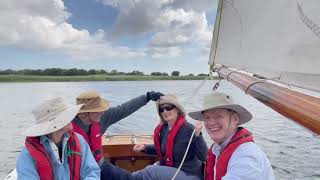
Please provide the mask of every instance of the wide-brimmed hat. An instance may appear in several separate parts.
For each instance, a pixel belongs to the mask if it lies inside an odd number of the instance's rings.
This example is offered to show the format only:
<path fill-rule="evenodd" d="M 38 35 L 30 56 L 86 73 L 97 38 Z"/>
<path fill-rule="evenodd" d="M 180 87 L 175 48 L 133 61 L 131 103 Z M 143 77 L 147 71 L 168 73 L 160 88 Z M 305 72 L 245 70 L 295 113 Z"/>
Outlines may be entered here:
<path fill-rule="evenodd" d="M 35 119 L 35 123 L 24 131 L 21 133 L 24 135 L 32 137 L 45 135 L 59 130 L 70 123 L 74 118 L 77 114 L 82 105 L 67 104 L 64 99 L 65 98 L 59 97 L 53 99 L 47 100 L 35 107 L 32 111 L 32 113 Z"/>
<path fill-rule="evenodd" d="M 239 125 L 240 125 L 247 122 L 252 119 L 252 116 L 250 112 L 246 109 L 240 105 L 234 103 L 233 99 L 228 95 L 223 93 L 215 93 L 207 95 L 204 98 L 203 105 L 202 109 L 198 111 L 188 113 L 188 115 L 192 118 L 196 120 L 202 121 L 204 120 L 203 116 L 203 112 L 208 110 L 217 109 L 229 109 L 234 111 L 238 113 L 239 117 Z"/>
<path fill-rule="evenodd" d="M 186 116 L 186 114 L 185 110 L 181 104 L 180 103 L 176 96 L 172 94 L 166 94 L 168 95 L 161 96 L 159 100 L 157 100 L 156 107 L 157 107 L 157 111 L 160 117 L 161 117 L 161 115 L 159 111 L 159 106 L 165 104 L 171 104 L 173 105 L 180 111 L 181 115 Z"/>
<path fill-rule="evenodd" d="M 90 112 L 101 112 L 106 111 L 109 107 L 109 102 L 105 99 L 101 98 L 100 94 L 98 92 L 94 91 L 88 91 L 81 93 L 76 99 L 76 104 L 84 104 L 84 106 L 80 109 L 79 113 Z"/>

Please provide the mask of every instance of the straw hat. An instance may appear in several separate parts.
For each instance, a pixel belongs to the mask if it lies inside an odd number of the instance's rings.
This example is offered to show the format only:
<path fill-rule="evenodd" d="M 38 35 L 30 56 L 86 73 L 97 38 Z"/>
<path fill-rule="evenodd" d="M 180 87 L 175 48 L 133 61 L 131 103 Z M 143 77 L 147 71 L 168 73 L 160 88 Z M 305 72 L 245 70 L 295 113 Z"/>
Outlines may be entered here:
<path fill-rule="evenodd" d="M 101 98 L 99 93 L 95 91 L 88 91 L 81 93 L 76 99 L 76 104 L 84 104 L 84 106 L 80 109 L 79 113 L 90 112 L 101 112 L 106 111 L 109 107 L 109 102 L 106 100 L 102 98 Z"/>
<path fill-rule="evenodd" d="M 159 106 L 165 104 L 172 104 L 180 111 L 181 115 L 186 116 L 186 114 L 185 110 L 181 104 L 179 102 L 176 96 L 172 94 L 168 94 L 164 96 L 161 96 L 159 100 L 158 99 L 156 104 L 157 108 L 157 111 L 160 117 L 161 117 L 159 110 Z"/>
<path fill-rule="evenodd" d="M 74 118 L 78 112 L 82 105 L 75 105 L 67 104 L 63 98 L 62 97 L 59 97 L 52 99 L 44 101 L 44 102 L 37 106 L 32 110 L 32 113 L 35 119 L 35 124 L 34 124 L 30 127 L 21 133 L 24 135 L 32 137 L 46 135 L 61 129 L 62 128 L 70 123 Z"/>
<path fill-rule="evenodd" d="M 221 109 L 221 108 L 225 109 L 229 109 L 234 111 L 238 113 L 239 117 L 239 125 L 240 125 L 247 122 L 252 119 L 252 116 L 250 112 L 240 105 L 234 103 L 233 99 L 230 96 L 223 93 L 216 93 L 212 94 L 209 94 L 204 97 L 203 108 L 199 111 L 191 112 L 187 114 L 192 118 L 196 120 L 202 121 L 204 120 L 203 116 L 203 112 L 208 110 L 217 109 Z"/>

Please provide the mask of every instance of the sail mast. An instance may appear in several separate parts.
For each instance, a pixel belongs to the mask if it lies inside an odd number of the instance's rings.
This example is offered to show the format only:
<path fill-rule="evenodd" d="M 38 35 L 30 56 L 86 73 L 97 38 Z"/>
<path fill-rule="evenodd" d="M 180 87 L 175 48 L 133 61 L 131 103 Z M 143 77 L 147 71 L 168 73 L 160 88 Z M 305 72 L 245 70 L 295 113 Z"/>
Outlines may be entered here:
<path fill-rule="evenodd" d="M 294 91 L 279 86 L 271 83 L 262 81 L 262 80 L 246 74 L 241 72 L 237 72 L 233 70 L 228 69 L 227 66 L 219 69 L 218 73 L 222 78 L 226 79 L 250 95 L 264 104 L 278 112 L 288 118 L 289 118 L 308 129 L 317 134 L 320 135 L 320 98 L 318 98 Z"/>
<path fill-rule="evenodd" d="M 320 55 L 319 49 L 320 45 L 320 16 L 319 10 L 320 4 L 319 0 L 307 0 L 302 1 L 292 0 L 270 0 L 266 1 L 258 0 L 219 0 L 211 48 L 209 64 L 214 71 L 218 72 L 219 76 L 226 79 L 258 100 L 288 118 L 307 128 L 320 136 L 320 98 L 311 96 L 288 89 L 241 72 L 233 70 L 227 67 L 239 69 L 271 79 L 275 79 L 275 81 L 320 92 L 320 73 L 319 69 L 320 63 L 319 59 Z M 223 65 L 222 67 L 217 67 L 217 63 Z"/>

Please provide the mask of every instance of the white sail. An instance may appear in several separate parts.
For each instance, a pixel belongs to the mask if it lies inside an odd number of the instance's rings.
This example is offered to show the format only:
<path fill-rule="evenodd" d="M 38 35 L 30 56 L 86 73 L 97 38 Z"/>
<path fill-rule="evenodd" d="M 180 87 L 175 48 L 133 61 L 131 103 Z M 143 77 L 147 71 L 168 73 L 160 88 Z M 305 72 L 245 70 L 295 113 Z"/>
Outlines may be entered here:
<path fill-rule="evenodd" d="M 219 0 L 219 4 L 216 21 L 209 64 L 222 64 L 236 68 L 240 68 L 267 78 L 279 78 L 280 82 L 320 92 L 320 0 Z"/>

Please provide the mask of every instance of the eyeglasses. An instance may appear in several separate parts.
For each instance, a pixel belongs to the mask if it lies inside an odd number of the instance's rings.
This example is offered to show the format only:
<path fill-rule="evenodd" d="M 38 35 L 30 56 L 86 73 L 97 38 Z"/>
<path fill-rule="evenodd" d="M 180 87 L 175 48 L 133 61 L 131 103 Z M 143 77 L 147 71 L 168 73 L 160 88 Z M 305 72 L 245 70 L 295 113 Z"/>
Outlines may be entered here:
<path fill-rule="evenodd" d="M 163 110 L 169 111 L 173 110 L 176 106 L 172 105 L 169 106 L 159 107 L 159 112 L 162 113 L 165 111 Z"/>

